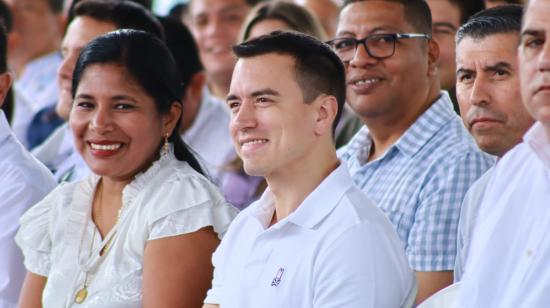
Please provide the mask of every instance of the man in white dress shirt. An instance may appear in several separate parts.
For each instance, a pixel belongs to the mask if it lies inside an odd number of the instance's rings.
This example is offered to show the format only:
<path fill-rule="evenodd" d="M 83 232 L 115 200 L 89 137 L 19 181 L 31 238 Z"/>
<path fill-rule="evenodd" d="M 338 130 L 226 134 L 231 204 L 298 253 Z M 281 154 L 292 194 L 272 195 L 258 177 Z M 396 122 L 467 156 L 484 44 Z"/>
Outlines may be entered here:
<path fill-rule="evenodd" d="M 550 258 L 550 85 L 550 22 L 550 2 L 546 0 L 530 0 L 523 18 L 523 23 L 519 48 L 519 55 L 521 94 L 526 108 L 536 121 L 532 128 L 524 135 L 524 142 L 510 151 L 499 161 L 488 184 L 479 215 L 480 224 L 476 227 L 459 296 L 460 306 L 469 308 L 494 307 L 504 308 L 513 307 L 546 308 L 550 302 L 550 268 L 547 263 Z"/>
<path fill-rule="evenodd" d="M 415 280 L 404 253 L 404 248 L 390 222 L 354 185 L 345 165 L 338 161 L 332 137 L 345 100 L 345 73 L 343 65 L 329 47 L 310 37 L 295 33 L 276 32 L 244 43 L 234 48 L 238 59 L 227 99 L 231 114 L 230 129 L 237 154 L 242 158 L 245 171 L 250 175 L 264 176 L 269 186 L 260 199 L 241 212 L 232 224 L 213 257 L 214 279 L 205 301 L 207 307 L 364 307 L 399 307 L 414 300 Z"/>
<path fill-rule="evenodd" d="M 499 158 L 522 141 L 522 137 L 531 126 L 534 121 L 523 105 L 520 93 L 519 73 L 517 59 L 517 50 L 521 28 L 522 6 L 502 6 L 482 11 L 475 15 L 459 29 L 457 36 L 457 95 L 463 121 L 465 125 L 483 151 Z M 472 185 L 463 201 L 457 237 L 457 255 L 453 279 L 458 282 L 462 276 L 467 255 L 480 204 L 489 179 L 493 169 L 491 169 Z"/>
<path fill-rule="evenodd" d="M 50 172 L 27 151 L 16 138 L 10 128 L 4 113 L 0 109 L 0 308 L 16 308 L 20 291 L 26 272 L 23 263 L 23 257 L 14 240 L 15 234 L 19 227 L 19 218 L 26 210 L 39 201 L 55 187 L 55 182 Z M 0 107 L 12 82 L 11 74 L 7 72 L 6 57 L 6 48 L 7 42 L 5 29 L 0 26 Z"/>

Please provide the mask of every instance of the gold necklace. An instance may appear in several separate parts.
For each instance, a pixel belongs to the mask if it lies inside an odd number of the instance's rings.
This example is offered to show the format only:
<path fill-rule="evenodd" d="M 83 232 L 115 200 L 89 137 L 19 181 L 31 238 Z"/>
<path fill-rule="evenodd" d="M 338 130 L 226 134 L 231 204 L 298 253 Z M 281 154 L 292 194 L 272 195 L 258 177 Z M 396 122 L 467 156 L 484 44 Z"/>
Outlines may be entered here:
<path fill-rule="evenodd" d="M 80 304 L 85 300 L 88 294 L 88 289 L 87 291 L 88 283 L 88 272 L 85 273 L 85 278 L 84 283 L 82 288 L 77 291 L 74 301 L 75 303 Z M 90 258 L 93 252 L 93 248 L 97 229 L 95 227 L 94 230 L 91 243 L 89 257 Z"/>
<path fill-rule="evenodd" d="M 84 283 L 82 288 L 77 291 L 74 301 L 76 304 L 80 304 L 84 302 L 87 297 L 88 293 L 88 282 L 89 274 L 87 270 L 85 273 L 85 278 Z M 116 233 L 116 229 L 107 242 L 100 251 L 100 256 L 104 256 L 108 251 L 114 237 Z M 98 203 L 101 205 L 100 210 L 103 206 L 103 186 L 102 182 L 98 189 L 102 191 L 98 191 L 99 197 Z M 89 258 L 91 258 L 93 251 L 93 247 L 96 234 L 98 228 L 95 226 L 91 243 Z M 119 222 L 122 212 L 123 206 L 121 206 L 118 211 L 116 220 L 115 224 L 113 228 L 117 226 Z M 100 216 L 101 211 L 98 215 Z"/>

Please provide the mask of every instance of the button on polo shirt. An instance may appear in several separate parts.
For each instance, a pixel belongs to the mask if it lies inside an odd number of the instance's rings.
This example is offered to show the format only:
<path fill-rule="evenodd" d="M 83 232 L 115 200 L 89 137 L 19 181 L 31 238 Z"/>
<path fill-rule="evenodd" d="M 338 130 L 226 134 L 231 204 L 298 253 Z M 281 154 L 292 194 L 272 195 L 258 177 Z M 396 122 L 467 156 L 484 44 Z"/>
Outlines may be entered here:
<path fill-rule="evenodd" d="M 313 191 L 291 215 L 269 227 L 274 211 L 274 197 L 268 189 L 260 199 L 238 215 L 212 258 L 215 269 L 212 288 L 208 293 L 205 303 L 217 304 L 226 307 L 400 307 L 414 284 L 414 276 L 408 265 L 401 242 L 389 221 L 353 184 L 345 165 L 340 165 Z"/>

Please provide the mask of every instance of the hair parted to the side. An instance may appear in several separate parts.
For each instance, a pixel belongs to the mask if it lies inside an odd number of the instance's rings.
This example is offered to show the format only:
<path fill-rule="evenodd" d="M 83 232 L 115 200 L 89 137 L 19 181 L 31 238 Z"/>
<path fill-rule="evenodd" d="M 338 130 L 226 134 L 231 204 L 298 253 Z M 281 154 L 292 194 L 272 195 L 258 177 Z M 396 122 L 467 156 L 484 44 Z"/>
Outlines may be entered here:
<path fill-rule="evenodd" d="M 257 5 L 251 10 L 243 24 L 240 37 L 240 41 L 247 41 L 250 37 L 250 33 L 254 26 L 260 22 L 266 20 L 278 20 L 286 24 L 292 30 L 310 35 L 322 41 L 326 40 L 326 34 L 320 22 L 315 15 L 311 13 L 305 8 L 291 2 L 275 1 L 277 2 L 264 2 Z"/>
<path fill-rule="evenodd" d="M 151 12 L 141 5 L 133 1 L 125 0 L 82 0 L 74 8 L 74 17 L 84 16 L 93 18 L 100 21 L 112 23 L 118 29 L 133 29 L 145 31 L 151 33 L 164 40 L 164 33 L 163 28 L 159 21 Z"/>
<path fill-rule="evenodd" d="M 95 64 L 114 64 L 122 66 L 129 74 L 129 78 L 133 78 L 143 90 L 149 94 L 153 99 L 159 114 L 167 114 L 174 103 L 181 103 L 182 85 L 181 79 L 174 60 L 169 50 L 160 39 L 147 32 L 127 29 L 122 29 L 99 36 L 86 45 L 79 57 L 75 66 L 72 83 L 72 96 L 75 97 L 81 78 L 88 67 Z M 175 156 L 179 160 L 188 162 L 190 166 L 198 172 L 204 174 L 199 163 L 181 138 L 178 129 L 174 129 L 168 140 L 173 143 Z M 176 127 L 180 127 L 181 116 Z M 160 149 L 162 141 L 158 144 Z"/>
<path fill-rule="evenodd" d="M 430 9 L 428 5 L 425 0 L 382 0 L 384 1 L 398 3 L 404 5 L 405 18 L 408 23 L 414 27 L 417 32 L 428 34 L 432 35 L 432 18 Z M 341 7 L 341 11 L 342 10 L 349 5 L 354 3 L 361 2 L 370 1 L 368 0 L 345 0 Z"/>
<path fill-rule="evenodd" d="M 483 10 L 472 16 L 468 22 L 460 27 L 456 35 L 456 41 L 458 45 L 465 37 L 470 37 L 474 39 L 481 39 L 491 35 L 515 32 L 519 33 L 521 30 L 523 10 L 523 7 L 519 5 L 505 5 Z"/>
<path fill-rule="evenodd" d="M 323 94 L 334 96 L 338 104 L 338 111 L 332 128 L 335 128 L 340 118 L 345 101 L 346 84 L 345 83 L 345 69 L 343 64 L 339 58 L 328 45 L 306 34 L 295 32 L 289 32 L 275 31 L 270 34 L 259 37 L 242 43 L 233 47 L 234 52 L 238 58 L 246 58 L 264 55 L 269 53 L 273 53 L 291 56 L 295 61 L 295 71 L 296 81 L 302 90 L 304 102 L 309 103 L 313 102 L 318 96 Z"/>

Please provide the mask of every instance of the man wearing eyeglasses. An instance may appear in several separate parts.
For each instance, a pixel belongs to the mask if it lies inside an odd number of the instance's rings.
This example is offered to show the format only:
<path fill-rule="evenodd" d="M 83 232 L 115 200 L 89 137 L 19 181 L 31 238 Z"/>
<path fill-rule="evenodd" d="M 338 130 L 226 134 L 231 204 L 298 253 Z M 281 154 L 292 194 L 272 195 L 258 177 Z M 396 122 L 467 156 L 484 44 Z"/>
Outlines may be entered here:
<path fill-rule="evenodd" d="M 436 291 L 452 283 L 456 249 L 456 235 L 461 203 L 469 186 L 490 167 L 493 160 L 480 151 L 456 114 L 447 93 L 441 91 L 436 71 L 436 64 L 439 54 L 439 47 L 431 38 L 431 11 L 424 0 L 346 0 L 342 7 L 336 38 L 329 42 L 345 64 L 347 83 L 347 101 L 366 124 L 339 153 L 342 160 L 346 162 L 356 184 L 382 209 L 393 224 L 403 242 L 410 266 L 416 271 L 419 288 L 417 303 L 421 302 Z"/>

